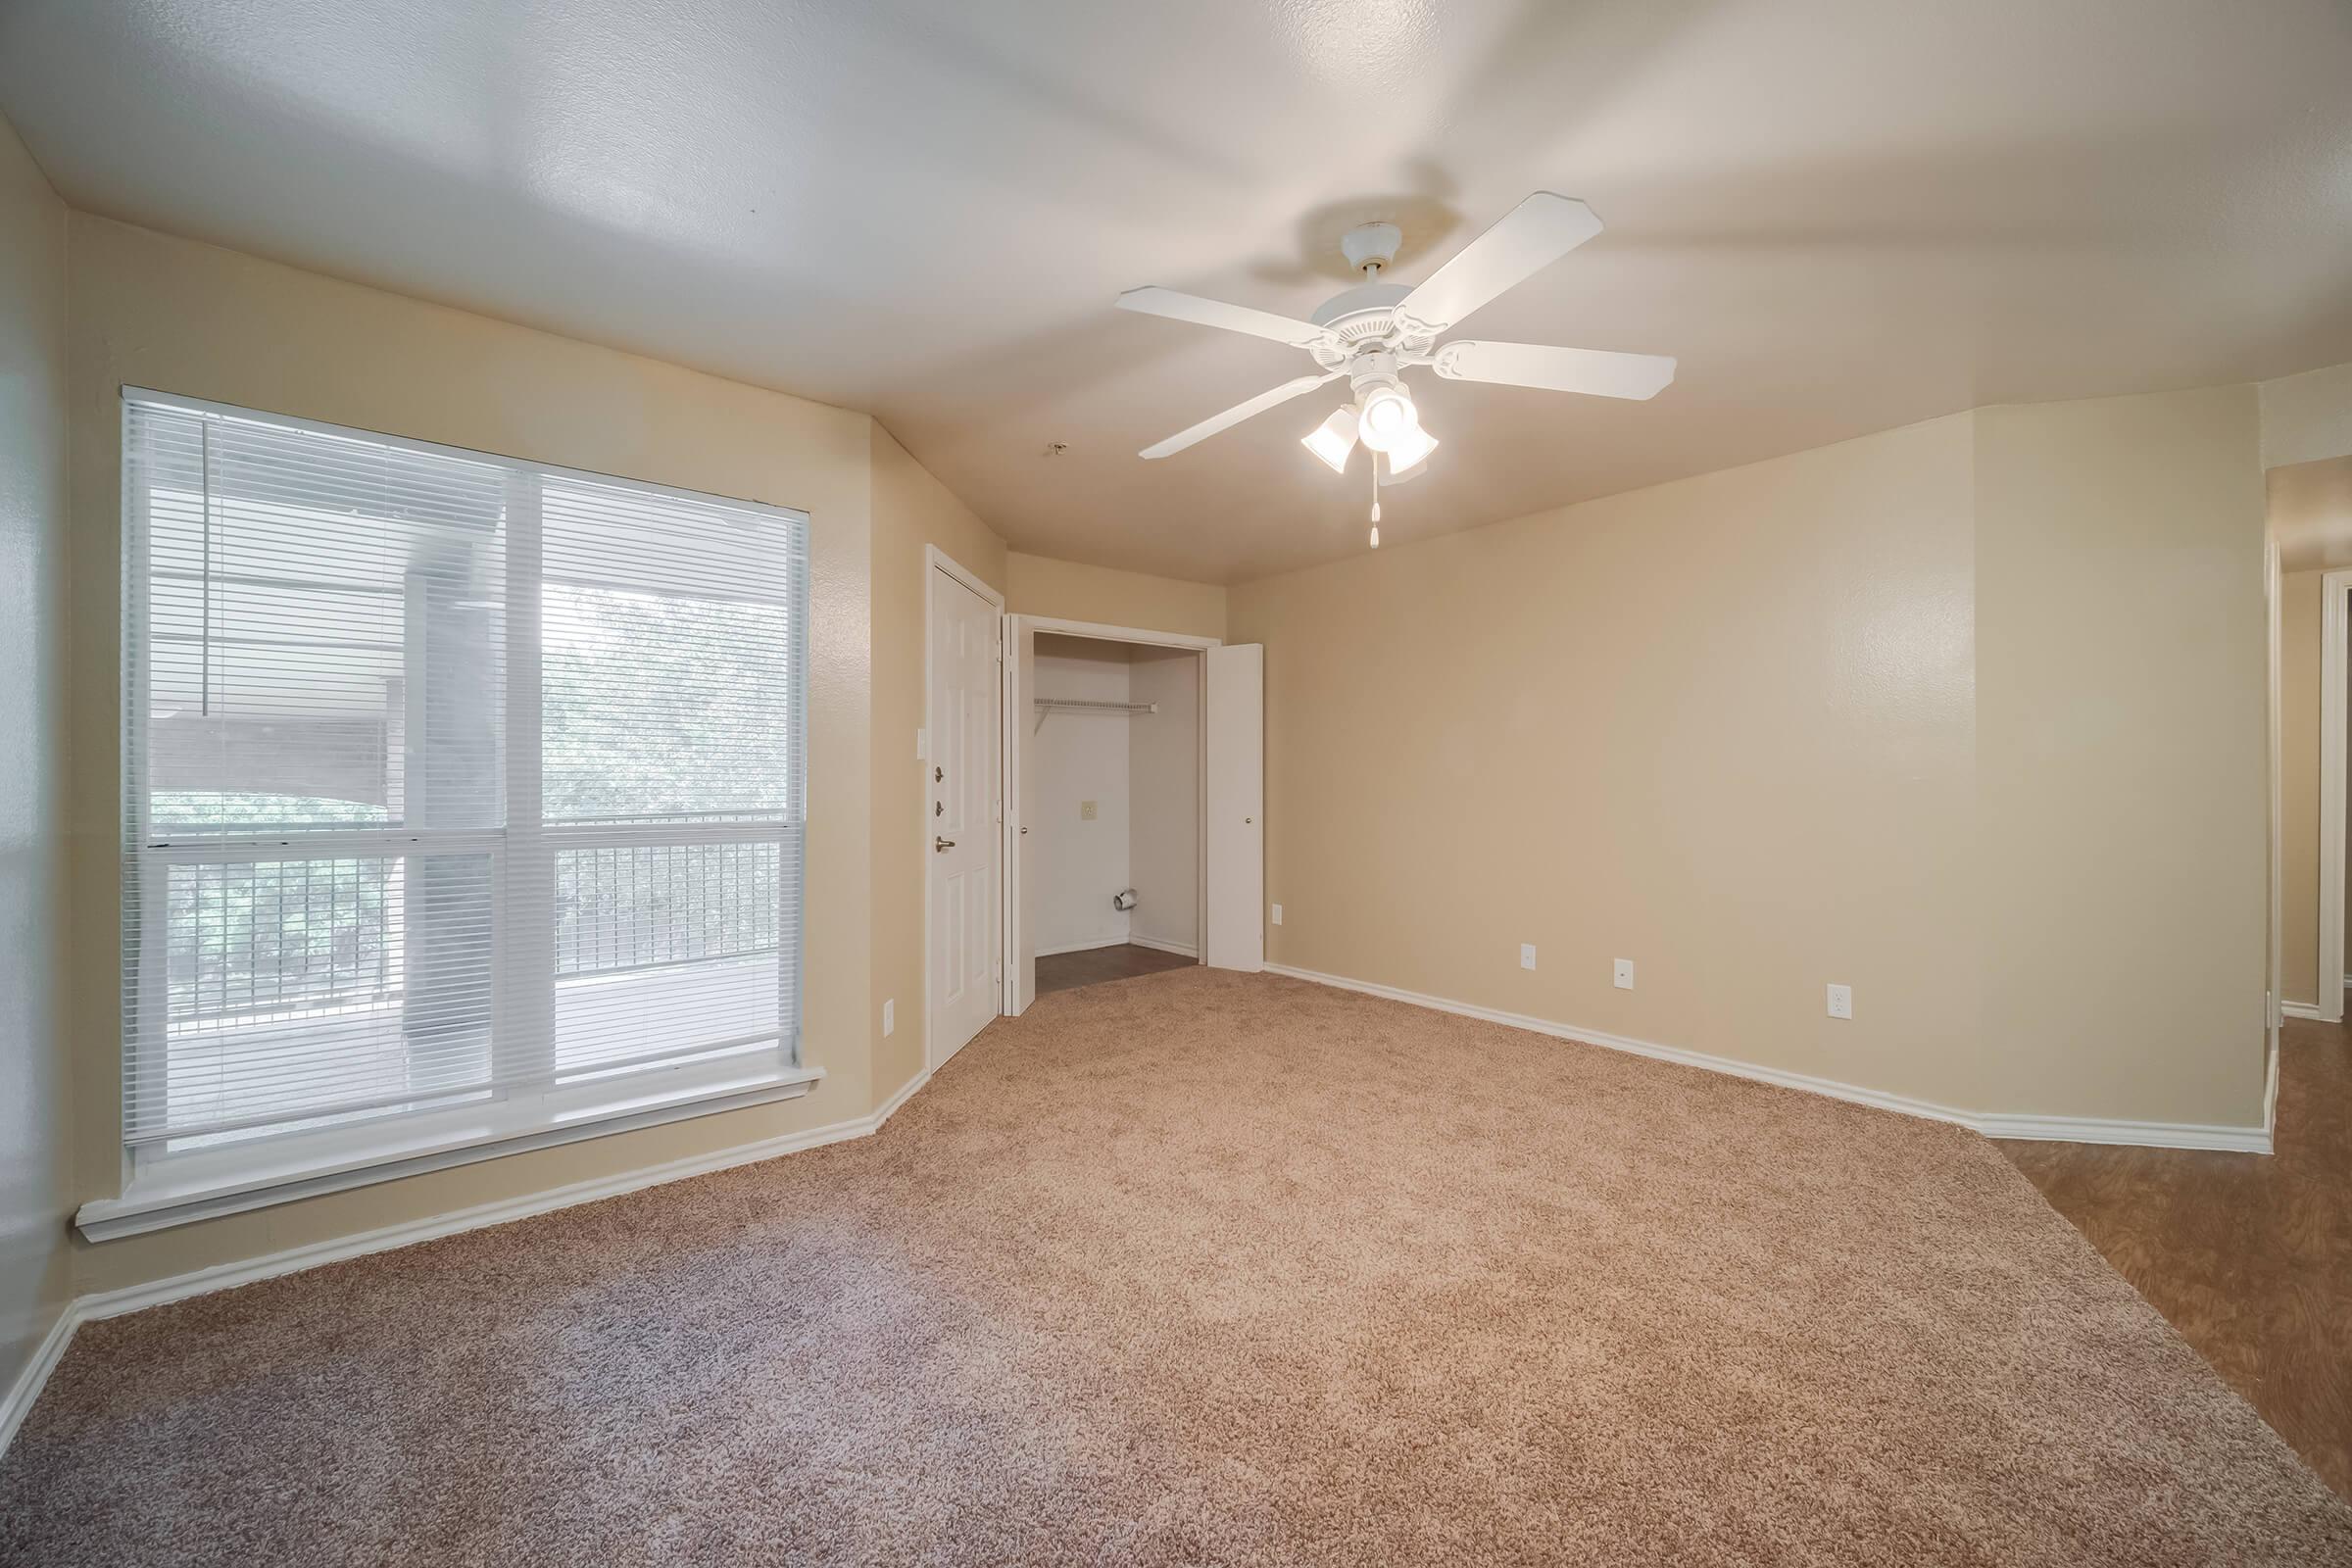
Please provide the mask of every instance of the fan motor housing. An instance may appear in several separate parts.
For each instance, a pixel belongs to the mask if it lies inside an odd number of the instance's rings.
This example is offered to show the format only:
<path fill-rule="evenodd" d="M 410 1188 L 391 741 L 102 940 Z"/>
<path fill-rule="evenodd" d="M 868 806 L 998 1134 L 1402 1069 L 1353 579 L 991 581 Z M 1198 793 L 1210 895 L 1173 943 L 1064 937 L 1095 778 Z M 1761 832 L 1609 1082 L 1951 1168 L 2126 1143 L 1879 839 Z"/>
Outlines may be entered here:
<path fill-rule="evenodd" d="M 1425 337 L 1408 337 L 1400 331 L 1394 309 L 1413 292 L 1409 284 L 1373 282 L 1353 287 L 1326 301 L 1309 318 L 1314 324 L 1329 328 L 1338 342 L 1313 349 L 1314 357 L 1328 369 L 1342 369 L 1366 352 L 1383 351 L 1411 355 L 1428 352 L 1429 340 Z"/>
<path fill-rule="evenodd" d="M 1372 282 L 1350 288 L 1326 301 L 1309 318 L 1315 324 L 1329 326 L 1346 338 L 1351 335 L 1349 328 L 1362 317 L 1377 317 L 1385 326 L 1395 308 L 1413 292 L 1407 284 Z"/>

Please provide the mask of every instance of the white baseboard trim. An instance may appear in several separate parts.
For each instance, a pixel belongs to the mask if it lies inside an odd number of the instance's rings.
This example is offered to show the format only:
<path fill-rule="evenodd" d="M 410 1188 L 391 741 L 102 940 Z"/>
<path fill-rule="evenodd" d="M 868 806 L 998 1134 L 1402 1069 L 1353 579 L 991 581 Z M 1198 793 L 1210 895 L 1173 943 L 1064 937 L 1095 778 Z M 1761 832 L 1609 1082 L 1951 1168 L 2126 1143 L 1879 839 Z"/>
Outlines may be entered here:
<path fill-rule="evenodd" d="M 2273 1150 L 2272 1135 L 2266 1128 L 2192 1124 L 2153 1123 L 1984 1112 L 1975 1118 L 1973 1125 L 1987 1138 L 2062 1142 L 2270 1154 Z"/>
<path fill-rule="evenodd" d="M 119 1289 L 85 1295 L 76 1302 L 84 1320 L 101 1319 L 347 1259 L 499 1224 L 868 1135 L 880 1124 L 876 1117 L 866 1116 L 605 1177 L 563 1186 Z"/>
<path fill-rule="evenodd" d="M 1130 945 L 1185 956 L 1198 957 L 1198 946 L 1136 935 L 1131 935 L 1127 940 Z"/>
<path fill-rule="evenodd" d="M 1265 972 L 1494 1022 L 1559 1039 L 1578 1042 L 1919 1117 L 1958 1124 L 1989 1137 L 2270 1153 L 2273 1146 L 2267 1127 L 2228 1127 L 1977 1112 L 1828 1079 L 1759 1065 L 1378 984 L 1269 962 Z"/>
<path fill-rule="evenodd" d="M 873 1113 L 871 1131 L 878 1131 L 910 1098 L 930 1081 L 936 1069 L 926 1066 L 919 1071 Z"/>
<path fill-rule="evenodd" d="M 2280 1070 L 2281 1031 L 2274 1029 L 2267 1032 L 2266 1076 L 2263 1128 L 2267 1135 L 2275 1135 L 2277 1120 L 2277 1104 L 2280 1084 Z"/>
<path fill-rule="evenodd" d="M 4 1454 L 69 1346 L 83 1317 L 76 1300 L 63 1302 L 56 1320 L 0 1402 L 0 1456 Z"/>
<path fill-rule="evenodd" d="M 1034 956 L 1041 958 L 1074 953 L 1127 945 L 1134 939 L 1123 934 L 1088 940 L 1054 948 L 1037 950 Z"/>
<path fill-rule="evenodd" d="M 2310 1021 L 2330 1022 L 2334 1021 L 2316 1004 L 2290 1001 L 2279 1004 L 2282 1016 Z"/>

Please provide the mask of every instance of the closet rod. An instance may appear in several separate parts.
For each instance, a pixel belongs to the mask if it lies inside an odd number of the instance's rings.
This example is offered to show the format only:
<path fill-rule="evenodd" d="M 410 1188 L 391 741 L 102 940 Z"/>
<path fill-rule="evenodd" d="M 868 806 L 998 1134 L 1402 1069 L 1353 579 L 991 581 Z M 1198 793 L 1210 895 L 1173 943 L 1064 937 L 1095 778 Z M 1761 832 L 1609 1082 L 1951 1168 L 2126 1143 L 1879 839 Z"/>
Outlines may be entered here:
<path fill-rule="evenodd" d="M 1157 705 L 1049 698 L 1035 698 L 1035 706 L 1041 712 L 1057 710 L 1076 711 L 1116 712 L 1129 714 L 1157 712 Z"/>

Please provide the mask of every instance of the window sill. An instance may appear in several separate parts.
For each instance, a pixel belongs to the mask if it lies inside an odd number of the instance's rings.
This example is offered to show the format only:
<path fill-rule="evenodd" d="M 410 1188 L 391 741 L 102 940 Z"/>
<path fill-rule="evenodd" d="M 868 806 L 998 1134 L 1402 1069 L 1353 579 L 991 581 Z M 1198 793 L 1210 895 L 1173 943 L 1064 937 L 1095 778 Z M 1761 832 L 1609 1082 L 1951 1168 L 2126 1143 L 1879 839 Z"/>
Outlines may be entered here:
<path fill-rule="evenodd" d="M 478 1161 L 804 1096 L 824 1074 L 820 1067 L 772 1068 L 666 1094 L 647 1093 L 644 1084 L 602 1103 L 568 1108 L 562 1117 L 523 1127 L 498 1125 L 494 1112 L 474 1114 L 455 1125 L 438 1120 L 429 1133 L 413 1126 L 381 1131 L 367 1139 L 340 1137 L 329 1155 L 279 1153 L 275 1159 L 240 1158 L 231 1169 L 200 1155 L 158 1162 L 128 1183 L 121 1198 L 94 1200 L 76 1211 L 74 1226 L 88 1242 L 109 1241 Z"/>

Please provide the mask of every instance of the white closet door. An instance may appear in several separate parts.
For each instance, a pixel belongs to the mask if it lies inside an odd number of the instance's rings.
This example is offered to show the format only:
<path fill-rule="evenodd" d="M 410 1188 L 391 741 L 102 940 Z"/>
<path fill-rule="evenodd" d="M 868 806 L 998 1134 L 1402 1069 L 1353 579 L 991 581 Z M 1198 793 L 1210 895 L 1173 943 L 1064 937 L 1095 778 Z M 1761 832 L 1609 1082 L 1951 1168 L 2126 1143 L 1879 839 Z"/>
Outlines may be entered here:
<path fill-rule="evenodd" d="M 1264 967 L 1263 748 L 1263 645 L 1247 644 L 1206 650 L 1205 774 L 1205 891 L 1203 956 L 1208 965 L 1251 971 Z"/>
<path fill-rule="evenodd" d="M 1018 1016 L 1036 997 L 1036 940 L 1034 923 L 1025 916 L 1025 901 L 1034 885 L 1033 833 L 1035 788 L 1030 761 L 1032 737 L 1038 732 L 1034 712 L 1036 633 L 1022 616 L 1006 617 L 1006 716 L 1008 778 L 1005 796 L 1010 846 L 1006 906 L 1007 945 L 1011 978 L 1004 1004 L 1006 1013 Z"/>

